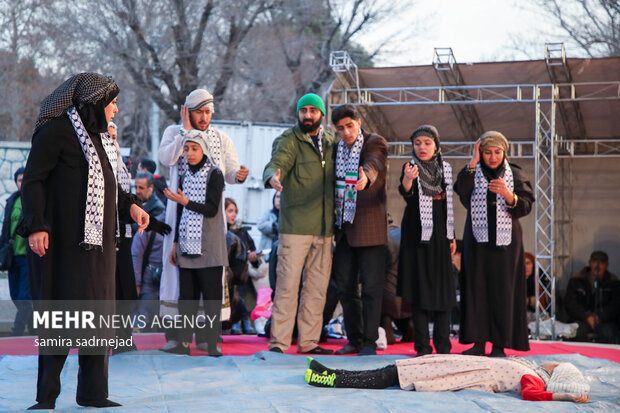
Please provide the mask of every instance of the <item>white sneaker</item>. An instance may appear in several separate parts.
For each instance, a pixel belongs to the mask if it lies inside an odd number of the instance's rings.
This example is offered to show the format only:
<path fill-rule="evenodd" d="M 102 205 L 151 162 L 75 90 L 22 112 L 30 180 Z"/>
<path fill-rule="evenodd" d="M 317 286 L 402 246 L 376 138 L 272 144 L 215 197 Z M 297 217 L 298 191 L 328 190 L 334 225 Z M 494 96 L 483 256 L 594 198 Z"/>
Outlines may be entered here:
<path fill-rule="evenodd" d="M 170 340 L 160 349 L 163 351 L 167 351 L 172 349 L 179 345 L 179 342 L 175 340 Z"/>

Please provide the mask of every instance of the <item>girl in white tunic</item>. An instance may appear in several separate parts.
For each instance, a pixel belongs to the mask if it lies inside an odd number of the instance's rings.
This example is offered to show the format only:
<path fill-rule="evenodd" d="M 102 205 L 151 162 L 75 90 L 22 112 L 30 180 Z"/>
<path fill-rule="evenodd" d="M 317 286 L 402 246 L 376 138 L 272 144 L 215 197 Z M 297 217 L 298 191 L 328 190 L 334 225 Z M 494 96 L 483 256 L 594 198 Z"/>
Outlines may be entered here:
<path fill-rule="evenodd" d="M 542 401 L 572 401 L 578 403 L 587 403 L 589 399 L 589 384 L 575 366 L 569 363 L 548 362 L 539 366 L 533 362 L 519 357 L 501 358 L 488 358 L 454 354 L 444 355 L 439 354 L 400 360 L 393 364 L 376 370 L 362 371 L 332 370 L 311 358 L 308 359 L 308 368 L 305 375 L 305 380 L 308 384 L 319 387 L 332 387 L 380 389 L 398 385 L 404 390 L 427 391 L 453 391 L 468 389 L 497 393 L 502 392 L 512 392 L 521 393 L 523 400 Z"/>

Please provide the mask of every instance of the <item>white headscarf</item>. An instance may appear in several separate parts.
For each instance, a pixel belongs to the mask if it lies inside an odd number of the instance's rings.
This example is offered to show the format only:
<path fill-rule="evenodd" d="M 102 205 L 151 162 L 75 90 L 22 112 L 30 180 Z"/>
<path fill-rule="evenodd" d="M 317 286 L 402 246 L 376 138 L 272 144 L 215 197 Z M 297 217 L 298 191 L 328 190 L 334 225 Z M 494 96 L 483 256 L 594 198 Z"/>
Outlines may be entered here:
<path fill-rule="evenodd" d="M 554 368 L 546 388 L 546 390 L 550 392 L 579 394 L 590 392 L 590 386 L 579 370 L 572 363 L 561 363 Z"/>

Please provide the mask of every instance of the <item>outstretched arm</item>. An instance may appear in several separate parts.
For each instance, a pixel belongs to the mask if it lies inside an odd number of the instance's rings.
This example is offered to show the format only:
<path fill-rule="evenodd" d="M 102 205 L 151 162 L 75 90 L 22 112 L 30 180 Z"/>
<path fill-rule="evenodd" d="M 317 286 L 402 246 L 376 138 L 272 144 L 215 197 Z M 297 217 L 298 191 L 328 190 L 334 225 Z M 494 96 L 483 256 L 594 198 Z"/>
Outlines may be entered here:
<path fill-rule="evenodd" d="M 584 394 L 576 395 L 565 393 L 554 393 L 545 391 L 545 386 L 543 380 L 533 375 L 524 375 L 521 379 L 521 393 L 523 400 L 538 401 L 569 401 L 577 403 L 587 403 L 591 396 Z"/>

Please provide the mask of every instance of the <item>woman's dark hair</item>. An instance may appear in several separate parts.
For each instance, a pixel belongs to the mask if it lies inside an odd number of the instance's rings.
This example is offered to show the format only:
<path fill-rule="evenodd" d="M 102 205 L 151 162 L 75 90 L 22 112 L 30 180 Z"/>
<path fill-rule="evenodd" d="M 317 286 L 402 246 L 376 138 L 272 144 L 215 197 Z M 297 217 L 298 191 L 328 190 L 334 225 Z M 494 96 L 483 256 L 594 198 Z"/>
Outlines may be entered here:
<path fill-rule="evenodd" d="M 14 181 L 17 182 L 17 179 L 19 175 L 23 175 L 25 171 L 25 167 L 22 166 L 15 171 L 14 176 Z"/>
<path fill-rule="evenodd" d="M 333 111 L 331 117 L 332 119 L 332 123 L 335 125 L 341 120 L 348 117 L 354 120 L 359 120 L 359 115 L 354 106 L 349 104 L 345 104 L 337 107 Z"/>
<path fill-rule="evenodd" d="M 276 191 L 272 199 L 272 207 L 274 211 L 280 211 L 278 210 L 280 209 L 275 207 L 275 203 L 276 195 L 277 197 L 279 193 L 280 192 Z"/>
<path fill-rule="evenodd" d="M 225 200 L 225 209 L 228 208 L 229 205 L 234 205 L 238 212 L 238 207 L 234 199 L 232 198 L 226 197 Z"/>
<path fill-rule="evenodd" d="M 156 163 L 152 160 L 148 158 L 144 158 L 140 160 L 140 165 L 148 171 L 153 174 L 155 173 L 157 167 Z"/>

